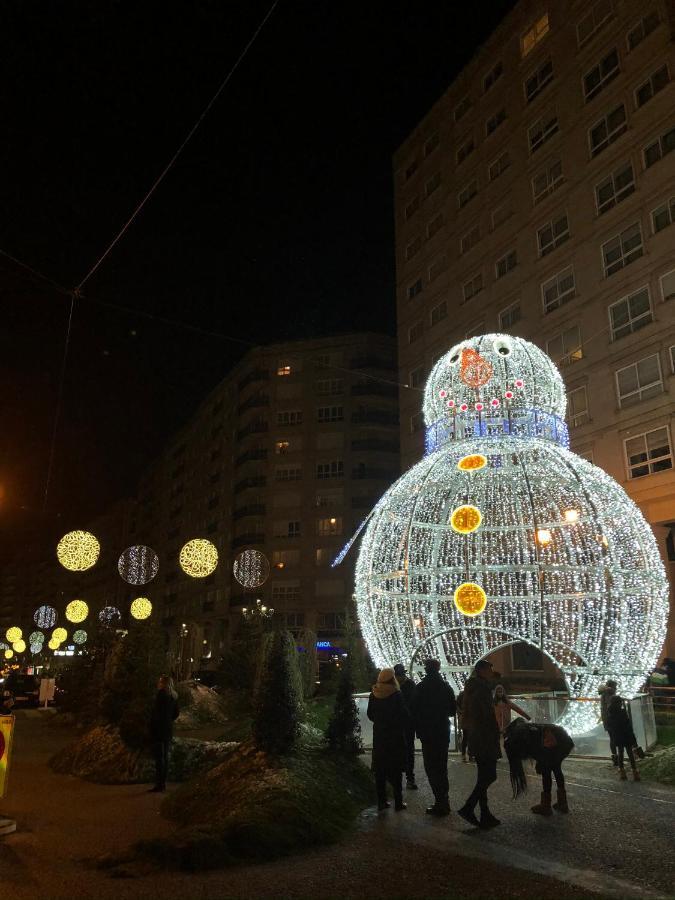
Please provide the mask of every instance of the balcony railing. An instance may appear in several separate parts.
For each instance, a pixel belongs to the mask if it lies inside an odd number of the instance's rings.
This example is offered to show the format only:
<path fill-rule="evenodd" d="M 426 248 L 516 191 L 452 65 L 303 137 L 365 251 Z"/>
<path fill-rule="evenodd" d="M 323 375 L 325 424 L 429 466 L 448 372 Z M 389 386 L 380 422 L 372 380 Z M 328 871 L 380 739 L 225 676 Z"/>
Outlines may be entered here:
<path fill-rule="evenodd" d="M 266 476 L 260 475 L 244 478 L 235 483 L 233 491 L 236 495 L 237 494 L 244 490 L 251 488 L 264 487 L 267 482 Z"/>
<path fill-rule="evenodd" d="M 261 503 L 249 504 L 234 510 L 232 516 L 235 521 L 248 516 L 252 516 L 265 515 L 266 511 L 266 505 Z"/>
<path fill-rule="evenodd" d="M 255 434 L 266 433 L 269 429 L 269 425 L 267 421 L 256 421 L 251 422 L 243 428 L 237 431 L 236 436 L 237 441 L 241 440 L 248 435 Z"/>
<path fill-rule="evenodd" d="M 242 546 L 252 544 L 261 544 L 265 543 L 265 534 L 263 533 L 252 532 L 240 535 L 233 538 L 231 544 L 232 550 Z"/>
<path fill-rule="evenodd" d="M 398 426 L 399 420 L 398 413 L 381 410 L 366 410 L 352 413 L 352 424 L 373 424 Z"/>
<path fill-rule="evenodd" d="M 234 460 L 235 467 L 239 467 L 249 461 L 260 460 L 266 460 L 268 455 L 267 449 L 263 448 L 257 448 L 248 450 L 238 455 Z"/>
<path fill-rule="evenodd" d="M 240 391 L 247 387 L 250 384 L 257 381 L 268 381 L 270 377 L 269 370 L 257 369 L 249 372 L 238 383 L 238 390 Z"/>

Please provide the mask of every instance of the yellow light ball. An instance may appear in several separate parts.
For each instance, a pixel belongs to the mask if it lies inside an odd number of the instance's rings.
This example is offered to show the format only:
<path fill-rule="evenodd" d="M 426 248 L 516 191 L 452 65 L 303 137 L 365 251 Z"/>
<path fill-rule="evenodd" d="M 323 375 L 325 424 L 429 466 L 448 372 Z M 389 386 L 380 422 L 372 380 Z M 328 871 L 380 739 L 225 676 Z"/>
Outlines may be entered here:
<path fill-rule="evenodd" d="M 82 600 L 77 599 L 68 603 L 65 613 L 67 619 L 73 623 L 81 623 L 87 618 L 89 610 L 87 603 Z"/>
<path fill-rule="evenodd" d="M 56 640 L 60 643 L 64 642 L 67 638 L 67 631 L 61 627 L 57 627 L 52 633 L 52 639 Z"/>
<path fill-rule="evenodd" d="M 24 652 L 26 648 L 26 644 L 24 640 L 20 639 L 12 644 L 12 648 L 15 652 L 20 653 Z"/>
<path fill-rule="evenodd" d="M 49 649 L 54 650 L 58 649 L 60 645 L 61 642 L 56 639 L 53 637 L 49 640 L 48 645 Z"/>
<path fill-rule="evenodd" d="M 476 616 L 481 614 L 484 610 L 487 604 L 487 595 L 481 586 L 475 583 L 467 582 L 460 585 L 454 592 L 454 602 L 456 607 L 463 615 L 470 616 Z"/>
<path fill-rule="evenodd" d="M 481 469 L 487 465 L 487 458 L 481 454 L 472 454 L 462 457 L 457 464 L 457 468 L 462 471 L 473 471 Z"/>
<path fill-rule="evenodd" d="M 6 639 L 12 644 L 22 639 L 22 631 L 19 627 L 13 626 L 8 628 L 6 632 Z"/>
<path fill-rule="evenodd" d="M 57 546 L 57 557 L 62 566 L 70 571 L 85 571 L 89 569 L 97 562 L 100 552 L 100 544 L 94 535 L 85 531 L 77 530 L 68 533 L 62 537 Z"/>
<path fill-rule="evenodd" d="M 11 659 L 14 655 L 14 651 L 11 649 L 5 649 L 4 654 L 4 658 L 7 659 Z"/>
<path fill-rule="evenodd" d="M 131 602 L 130 612 L 133 618 L 140 620 L 145 620 L 152 614 L 152 603 L 148 598 L 142 597 L 138 597 Z"/>
<path fill-rule="evenodd" d="M 216 569 L 218 562 L 218 553 L 216 547 L 206 539 L 197 538 L 189 541 L 181 548 L 179 559 L 180 566 L 187 575 L 194 578 L 203 578 L 208 576 Z"/>
<path fill-rule="evenodd" d="M 453 511 L 450 522 L 451 526 L 455 532 L 462 534 L 469 534 L 476 530 L 480 527 L 482 520 L 482 516 L 478 508 L 470 505 L 463 505 Z"/>

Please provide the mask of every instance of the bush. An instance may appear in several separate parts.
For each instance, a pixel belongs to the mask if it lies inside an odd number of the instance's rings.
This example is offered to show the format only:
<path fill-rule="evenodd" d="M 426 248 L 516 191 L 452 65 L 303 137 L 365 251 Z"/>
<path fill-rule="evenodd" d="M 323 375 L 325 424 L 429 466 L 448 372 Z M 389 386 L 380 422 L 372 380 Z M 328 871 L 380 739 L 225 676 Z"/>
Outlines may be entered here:
<path fill-rule="evenodd" d="M 301 683 L 294 640 L 288 631 L 278 630 L 270 635 L 261 664 L 254 705 L 254 715 L 252 731 L 255 744 L 259 749 L 269 753 L 280 754 L 288 752 L 296 740 L 303 715 Z"/>
<path fill-rule="evenodd" d="M 358 754 L 363 752 L 359 715 L 354 698 L 354 684 L 352 674 L 351 657 L 346 657 L 343 662 L 333 712 L 326 733 L 326 737 L 329 746 L 332 750 L 348 754 Z"/>

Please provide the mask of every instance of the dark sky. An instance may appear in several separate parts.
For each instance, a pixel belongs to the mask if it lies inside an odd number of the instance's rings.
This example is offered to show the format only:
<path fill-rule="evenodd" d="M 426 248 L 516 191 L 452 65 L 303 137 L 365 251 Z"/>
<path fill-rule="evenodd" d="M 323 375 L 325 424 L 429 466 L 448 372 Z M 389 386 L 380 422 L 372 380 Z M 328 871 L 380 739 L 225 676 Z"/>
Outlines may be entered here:
<path fill-rule="evenodd" d="M 115 498 L 133 492 L 138 474 L 206 393 L 242 355 L 241 345 L 103 306 L 101 300 L 256 342 L 361 328 L 395 332 L 391 154 L 511 6 L 513 0 L 477 0 L 473 3 L 282 0 L 239 69 L 162 185 L 76 303 L 47 515 L 73 527 Z M 6 0 L 0 12 L 0 98 L 4 134 L 0 147 L 0 247 L 69 288 L 79 283 L 180 144 L 272 3 L 255 0 L 40 1 Z M 44 520 L 41 511 L 69 300 L 0 257 L 2 407 L 0 411 L 0 526 Z"/>

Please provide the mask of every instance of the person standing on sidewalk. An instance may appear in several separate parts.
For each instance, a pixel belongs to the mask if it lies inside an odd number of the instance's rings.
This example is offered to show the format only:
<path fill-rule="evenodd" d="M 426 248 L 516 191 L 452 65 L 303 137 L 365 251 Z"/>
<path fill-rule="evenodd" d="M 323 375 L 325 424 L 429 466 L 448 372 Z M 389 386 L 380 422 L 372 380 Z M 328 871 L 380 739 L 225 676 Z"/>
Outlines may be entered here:
<path fill-rule="evenodd" d="M 373 724 L 372 768 L 375 778 L 378 806 L 378 811 L 383 811 L 390 807 L 386 794 L 387 781 L 392 786 L 396 811 L 406 810 L 406 806 L 402 798 L 402 773 L 405 768 L 406 756 L 405 732 L 409 719 L 409 715 L 392 668 L 384 668 L 379 673 L 376 684 L 372 687 L 367 709 L 367 717 Z"/>
<path fill-rule="evenodd" d="M 155 785 L 150 791 L 155 792 L 164 792 L 166 788 L 170 750 L 173 734 L 173 723 L 178 716 L 179 710 L 176 691 L 174 689 L 172 679 L 166 675 L 160 675 L 158 682 L 158 687 L 151 715 L 150 726 L 150 735 L 154 751 L 156 772 Z"/>
<path fill-rule="evenodd" d="M 415 779 L 415 729 L 412 717 L 412 703 L 416 684 L 407 675 L 404 665 L 399 663 L 394 666 L 394 671 L 402 696 L 410 717 L 405 729 L 406 753 L 406 763 L 405 772 L 407 789 L 412 790 L 418 789 Z"/>
<path fill-rule="evenodd" d="M 610 740 L 615 748 L 620 779 L 627 780 L 627 776 L 624 766 L 624 751 L 628 756 L 634 781 L 640 781 L 640 774 L 637 768 L 634 751 L 637 741 L 634 734 L 632 723 L 629 717 L 622 697 L 615 693 L 610 700 L 607 715 L 607 729 L 610 735 Z"/>
<path fill-rule="evenodd" d="M 499 820 L 493 816 L 488 807 L 488 788 L 497 778 L 496 769 L 497 761 L 501 756 L 499 728 L 495 714 L 491 683 L 493 679 L 492 664 L 484 659 L 477 662 L 465 686 L 463 701 L 463 724 L 468 733 L 468 745 L 470 753 L 475 758 L 477 767 L 477 778 L 475 787 L 462 808 L 458 812 L 463 819 L 476 827 L 489 828 L 500 824 Z M 475 814 L 476 803 L 480 805 L 480 821 Z"/>
<path fill-rule="evenodd" d="M 450 726 L 449 719 L 456 713 L 456 704 L 454 692 L 440 674 L 440 662 L 436 659 L 428 659 L 424 661 L 425 677 L 415 688 L 413 699 L 413 714 L 415 730 L 422 744 L 423 759 L 425 771 L 434 795 L 434 804 L 426 809 L 427 814 L 437 816 L 446 816 L 450 813 L 449 800 L 448 761 Z"/>
<path fill-rule="evenodd" d="M 601 712 L 601 719 L 604 729 L 609 733 L 610 750 L 612 761 L 612 767 L 618 767 L 618 760 L 617 749 L 613 741 L 608 725 L 608 718 L 609 706 L 612 699 L 617 693 L 617 682 L 614 680 L 608 680 L 605 685 L 599 688 Z"/>
<path fill-rule="evenodd" d="M 511 717 L 512 711 L 528 721 L 532 718 L 527 714 L 528 713 L 512 701 L 508 696 L 503 685 L 498 683 L 494 691 L 494 710 L 501 738 L 503 739 L 506 729 L 511 721 Z"/>

